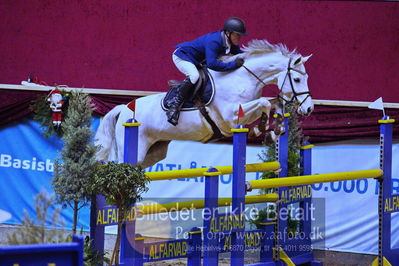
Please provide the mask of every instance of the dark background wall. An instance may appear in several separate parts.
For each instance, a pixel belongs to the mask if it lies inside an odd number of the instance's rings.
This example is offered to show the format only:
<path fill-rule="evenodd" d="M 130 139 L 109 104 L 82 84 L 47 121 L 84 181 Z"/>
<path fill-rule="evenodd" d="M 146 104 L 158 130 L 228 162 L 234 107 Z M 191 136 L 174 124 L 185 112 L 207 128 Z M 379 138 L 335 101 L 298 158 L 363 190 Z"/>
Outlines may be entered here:
<path fill-rule="evenodd" d="M 220 29 L 227 18 L 233 16 L 241 17 L 246 21 L 249 35 L 243 39 L 244 44 L 253 38 L 266 39 L 273 43 L 284 43 L 291 49 L 297 48 L 302 55 L 314 54 L 306 66 L 310 76 L 309 85 L 315 99 L 370 101 L 382 96 L 386 102 L 399 102 L 399 63 L 399 3 L 383 1 L 317 1 L 263 0 L 135 0 L 101 1 L 75 0 L 64 1 L 42 0 L 2 0 L 0 4 L 0 84 L 18 84 L 32 74 L 51 85 L 64 84 L 75 87 L 159 91 L 165 91 L 167 79 L 183 79 L 182 75 L 174 67 L 171 56 L 175 44 L 198 37 L 203 34 Z"/>

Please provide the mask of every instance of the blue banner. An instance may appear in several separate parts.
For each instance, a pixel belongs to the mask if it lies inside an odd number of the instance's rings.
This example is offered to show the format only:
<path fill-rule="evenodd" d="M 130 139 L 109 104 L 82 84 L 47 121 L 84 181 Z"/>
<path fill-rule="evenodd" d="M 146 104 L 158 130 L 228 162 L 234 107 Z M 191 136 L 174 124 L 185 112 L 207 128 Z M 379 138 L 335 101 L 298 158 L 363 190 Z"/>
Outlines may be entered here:
<path fill-rule="evenodd" d="M 0 178 L 0 223 L 13 224 L 20 224 L 25 209 L 31 218 L 36 220 L 36 213 L 34 204 L 36 195 L 45 190 L 51 195 L 54 195 L 51 183 L 53 177 L 54 165 L 54 160 L 60 157 L 59 153 L 64 145 L 59 137 L 53 136 L 46 138 L 42 135 L 43 131 L 38 123 L 29 119 L 24 119 L 0 129 L 0 137 L 1 141 L 0 150 L 0 169 L 1 173 Z M 85 207 L 79 211 L 78 231 L 82 228 L 89 230 L 89 208 Z M 71 228 L 73 215 L 72 211 L 68 206 L 62 210 L 61 214 L 67 228 Z M 99 119 L 94 119 L 93 128 L 97 128 Z M 54 209 L 49 210 L 49 218 Z M 50 224 L 53 221 L 46 221 Z"/>

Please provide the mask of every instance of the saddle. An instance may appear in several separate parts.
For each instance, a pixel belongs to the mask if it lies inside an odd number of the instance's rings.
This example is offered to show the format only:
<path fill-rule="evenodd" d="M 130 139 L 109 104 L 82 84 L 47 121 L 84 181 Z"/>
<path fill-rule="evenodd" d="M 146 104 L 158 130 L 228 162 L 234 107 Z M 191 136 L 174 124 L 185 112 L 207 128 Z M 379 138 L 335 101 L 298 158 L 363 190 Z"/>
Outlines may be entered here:
<path fill-rule="evenodd" d="M 199 107 L 208 105 L 212 102 L 215 92 L 214 83 L 212 78 L 209 73 L 206 69 L 200 69 L 199 71 L 200 77 L 194 87 L 193 93 L 186 98 L 181 111 L 190 111 L 199 109 Z M 181 81 L 172 80 L 168 82 L 169 84 L 169 90 L 166 95 L 161 101 L 161 105 L 164 111 L 169 109 L 168 103 L 177 93 L 177 89 Z"/>
<path fill-rule="evenodd" d="M 188 111 L 199 110 L 202 115 L 208 124 L 210 129 L 214 132 L 206 139 L 202 140 L 204 143 L 216 141 L 224 137 L 223 135 L 218 127 L 214 121 L 210 117 L 206 108 L 212 101 L 215 94 L 215 88 L 213 78 L 205 68 L 201 68 L 199 71 L 200 77 L 196 84 L 195 83 L 194 92 L 188 97 L 186 97 L 184 104 L 180 111 Z M 175 80 L 169 82 L 169 90 L 161 102 L 161 108 L 165 111 L 169 109 L 168 103 L 177 93 L 177 89 L 181 83 L 180 81 L 173 81 Z"/>

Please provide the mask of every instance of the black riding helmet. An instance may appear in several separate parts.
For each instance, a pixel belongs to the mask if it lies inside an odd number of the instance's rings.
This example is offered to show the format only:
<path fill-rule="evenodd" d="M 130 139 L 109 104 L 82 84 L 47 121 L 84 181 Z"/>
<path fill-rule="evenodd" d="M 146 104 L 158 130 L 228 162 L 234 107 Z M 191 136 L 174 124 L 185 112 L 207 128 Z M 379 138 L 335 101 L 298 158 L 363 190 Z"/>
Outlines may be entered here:
<path fill-rule="evenodd" d="M 245 24 L 243 20 L 239 18 L 233 17 L 234 18 L 230 18 L 224 23 L 224 27 L 223 30 L 226 31 L 230 32 L 234 32 L 241 35 L 247 35 L 246 28 Z"/>

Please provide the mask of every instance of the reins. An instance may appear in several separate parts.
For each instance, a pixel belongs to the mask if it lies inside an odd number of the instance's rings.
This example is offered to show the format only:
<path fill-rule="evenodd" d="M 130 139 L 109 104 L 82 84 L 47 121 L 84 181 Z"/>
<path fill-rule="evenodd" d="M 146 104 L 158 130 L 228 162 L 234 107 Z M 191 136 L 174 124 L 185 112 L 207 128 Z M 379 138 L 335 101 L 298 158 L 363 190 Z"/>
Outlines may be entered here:
<path fill-rule="evenodd" d="M 287 72 L 284 79 L 283 83 L 280 89 L 280 92 L 278 93 L 276 98 L 281 100 L 286 103 L 291 103 L 295 100 L 299 102 L 298 96 L 307 94 L 307 95 L 304 100 L 301 101 L 299 105 L 301 105 L 305 102 L 307 98 L 311 96 L 310 91 L 300 92 L 299 93 L 295 91 L 290 70 L 295 71 L 303 75 L 306 75 L 306 73 L 294 68 L 291 68 L 291 64 L 292 58 L 290 58 L 288 63 Z M 280 95 L 282 91 L 282 88 L 286 82 L 287 76 L 288 76 L 293 96 L 290 100 L 285 99 L 284 97 Z M 264 81 L 259 78 L 256 74 L 247 67 L 244 65 L 242 66 L 253 76 L 260 82 L 265 86 L 267 85 Z"/>

